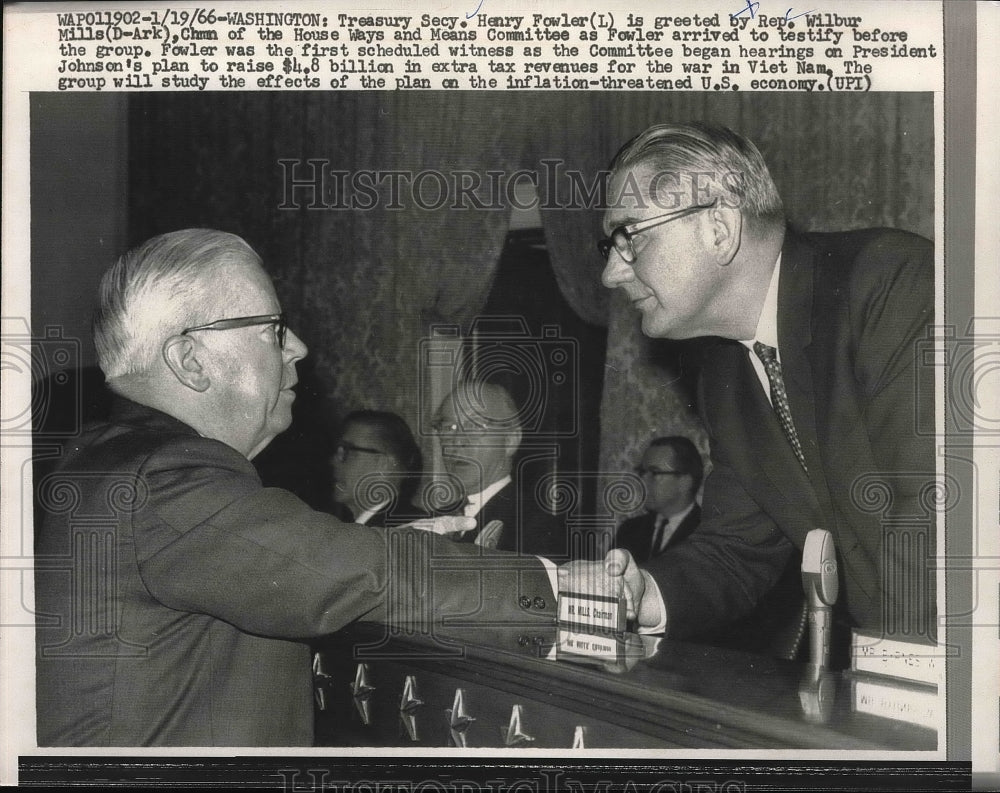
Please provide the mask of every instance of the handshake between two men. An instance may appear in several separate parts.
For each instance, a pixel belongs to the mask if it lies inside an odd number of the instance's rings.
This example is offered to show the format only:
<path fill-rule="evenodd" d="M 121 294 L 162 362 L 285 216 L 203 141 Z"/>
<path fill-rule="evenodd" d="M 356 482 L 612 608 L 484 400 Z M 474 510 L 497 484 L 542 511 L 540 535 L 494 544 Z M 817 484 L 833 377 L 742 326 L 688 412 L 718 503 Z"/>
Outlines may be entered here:
<path fill-rule="evenodd" d="M 628 550 L 617 548 L 609 551 L 602 561 L 571 561 L 556 567 L 556 581 L 552 581 L 555 592 L 572 592 L 577 594 L 597 597 L 624 598 L 627 622 L 636 632 L 651 633 L 663 632 L 666 624 L 665 608 L 658 586 L 649 572 L 640 568 Z M 447 515 L 416 520 L 405 527 L 441 534 L 450 534 L 475 529 L 475 518 Z M 547 566 L 555 567 L 548 561 Z"/>

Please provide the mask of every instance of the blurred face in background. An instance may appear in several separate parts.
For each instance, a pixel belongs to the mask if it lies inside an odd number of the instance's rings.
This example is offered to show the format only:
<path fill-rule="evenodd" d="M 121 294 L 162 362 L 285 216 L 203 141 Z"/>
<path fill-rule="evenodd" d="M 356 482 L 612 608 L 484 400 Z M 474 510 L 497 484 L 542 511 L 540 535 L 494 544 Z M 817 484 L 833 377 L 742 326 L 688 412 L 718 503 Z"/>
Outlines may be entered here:
<path fill-rule="evenodd" d="M 508 396 L 498 389 L 485 388 L 472 395 L 457 392 L 444 400 L 435 415 L 433 425 L 440 443 L 445 470 L 459 481 L 466 495 L 477 493 L 511 473 L 512 460 L 521 441 L 521 431 L 512 423 L 516 416 L 516 409 Z"/>
<path fill-rule="evenodd" d="M 394 498 L 398 492 L 398 478 L 402 469 L 398 461 L 386 450 L 386 446 L 379 434 L 372 428 L 360 423 L 351 423 L 345 429 L 332 459 L 333 485 L 333 497 L 335 501 L 348 507 L 356 517 L 366 510 L 375 508 Z"/>
<path fill-rule="evenodd" d="M 682 511 L 694 500 L 692 475 L 678 472 L 673 451 L 669 446 L 648 447 L 636 472 L 641 476 L 646 489 L 645 510 L 660 514 L 669 515 Z"/>

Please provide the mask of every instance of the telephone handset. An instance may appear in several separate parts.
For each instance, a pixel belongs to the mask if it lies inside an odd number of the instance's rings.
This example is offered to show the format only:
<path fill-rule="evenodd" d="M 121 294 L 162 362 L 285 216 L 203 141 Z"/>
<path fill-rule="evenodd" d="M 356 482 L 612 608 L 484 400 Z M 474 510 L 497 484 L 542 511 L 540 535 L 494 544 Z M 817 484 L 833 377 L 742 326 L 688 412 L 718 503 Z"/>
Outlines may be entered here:
<path fill-rule="evenodd" d="M 808 614 L 810 641 L 811 663 L 821 668 L 829 666 L 832 622 L 832 608 L 838 596 L 838 573 L 835 548 L 832 535 L 829 531 L 822 529 L 813 529 L 807 535 L 803 551 L 801 570 L 803 586 Z"/>

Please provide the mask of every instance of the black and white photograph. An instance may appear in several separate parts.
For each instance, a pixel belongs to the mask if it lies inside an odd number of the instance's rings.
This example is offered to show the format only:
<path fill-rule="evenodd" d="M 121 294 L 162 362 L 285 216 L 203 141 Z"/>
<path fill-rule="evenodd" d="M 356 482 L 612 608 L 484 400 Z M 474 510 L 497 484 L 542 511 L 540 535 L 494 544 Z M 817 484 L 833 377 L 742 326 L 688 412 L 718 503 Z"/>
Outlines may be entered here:
<path fill-rule="evenodd" d="M 915 64 L 914 87 L 870 90 L 778 72 L 750 91 L 750 70 L 724 62 L 724 47 L 697 45 L 725 86 L 663 69 L 666 83 L 577 90 L 580 77 L 482 74 L 494 89 L 474 90 L 476 65 L 505 57 L 521 65 L 539 31 L 583 30 L 599 8 L 574 17 L 485 1 L 477 8 L 359 11 L 302 3 L 330 19 L 291 39 L 229 47 L 194 28 L 175 46 L 223 66 L 234 88 L 210 90 L 168 56 L 129 69 L 162 45 L 106 37 L 134 86 L 90 69 L 94 44 L 58 43 L 51 84 L 18 99 L 22 161 L 4 155 L 4 259 L 22 272 L 17 287 L 4 275 L 4 692 L 17 691 L 5 718 L 7 764 L 20 784 L 249 785 L 287 790 L 619 790 L 877 789 L 904 778 L 908 789 L 968 789 L 976 759 L 997 768 L 997 679 L 983 692 L 978 659 L 998 669 L 996 540 L 983 538 L 979 497 L 997 498 L 995 461 L 972 456 L 993 408 L 989 368 L 973 372 L 974 199 L 967 159 L 952 159 L 946 133 L 976 136 L 948 113 L 975 103 L 975 90 L 953 103 L 926 75 L 943 69 L 935 47 L 815 9 L 776 16 L 771 41 L 822 42 L 819 31 L 849 30 L 840 46 L 877 60 L 880 46 Z M 705 4 L 749 43 L 765 3 Z M 314 56 L 331 74 L 363 73 L 366 87 L 307 90 Z M 408 58 L 432 37 L 447 89 L 426 83 Z M 649 8 L 628 20 L 640 36 L 683 26 Z M 627 56 L 575 42 L 581 74 Z M 471 30 L 496 55 L 446 56 Z M 394 25 L 408 36 L 391 63 L 375 47 Z M 349 44 L 302 43 L 329 28 L 350 29 Z M 241 18 L 268 40 L 266 12 Z M 992 603 L 983 606 L 977 585 L 992 581 Z"/>

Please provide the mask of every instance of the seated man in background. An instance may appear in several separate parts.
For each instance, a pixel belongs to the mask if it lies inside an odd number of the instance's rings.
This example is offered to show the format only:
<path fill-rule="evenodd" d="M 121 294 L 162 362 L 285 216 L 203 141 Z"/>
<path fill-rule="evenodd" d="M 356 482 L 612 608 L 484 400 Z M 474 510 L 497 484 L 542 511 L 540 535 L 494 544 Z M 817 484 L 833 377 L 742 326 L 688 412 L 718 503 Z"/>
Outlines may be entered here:
<path fill-rule="evenodd" d="M 398 525 L 429 516 L 412 502 L 419 487 L 423 468 L 421 451 L 404 419 L 389 411 L 359 410 L 348 414 L 343 423 L 340 438 L 331 461 L 333 477 L 333 499 L 343 510 L 342 518 L 346 521 L 372 526 Z"/>
<path fill-rule="evenodd" d="M 485 558 L 477 548 L 456 544 L 431 532 L 356 526 L 313 510 L 287 490 L 264 488 L 250 460 L 290 425 L 297 363 L 308 350 L 286 324 L 274 288 L 256 253 L 241 238 L 218 230 L 190 229 L 157 236 L 120 258 L 102 278 L 94 329 L 98 359 L 114 397 L 110 418 L 82 433 L 57 471 L 38 484 L 42 520 L 35 547 L 37 741 L 41 746 L 281 746 L 313 744 L 313 688 L 308 639 L 329 634 L 356 619 L 422 627 L 447 614 L 533 625 L 550 624 L 555 606 L 548 562 L 499 554 Z M 449 557 L 449 569 L 431 571 L 432 558 Z M 470 602 L 482 607 L 469 615 Z"/>
<path fill-rule="evenodd" d="M 557 558 L 566 558 L 568 538 L 564 523 L 538 504 L 532 491 L 513 479 L 513 461 L 523 439 L 518 409 L 508 391 L 497 383 L 463 382 L 445 397 L 435 414 L 432 425 L 441 444 L 445 470 L 457 480 L 463 489 L 463 500 L 442 510 L 443 515 L 456 510 L 477 520 L 476 530 L 450 536 L 458 542 L 472 542 L 487 547 Z"/>
<path fill-rule="evenodd" d="M 628 549 L 637 563 L 642 563 L 661 554 L 664 550 L 686 538 L 698 525 L 702 513 L 696 499 L 703 475 L 703 463 L 699 451 L 688 438 L 681 436 L 658 437 L 650 442 L 636 471 L 643 481 L 646 494 L 644 504 L 647 513 L 625 520 L 617 531 L 614 547 Z"/>

